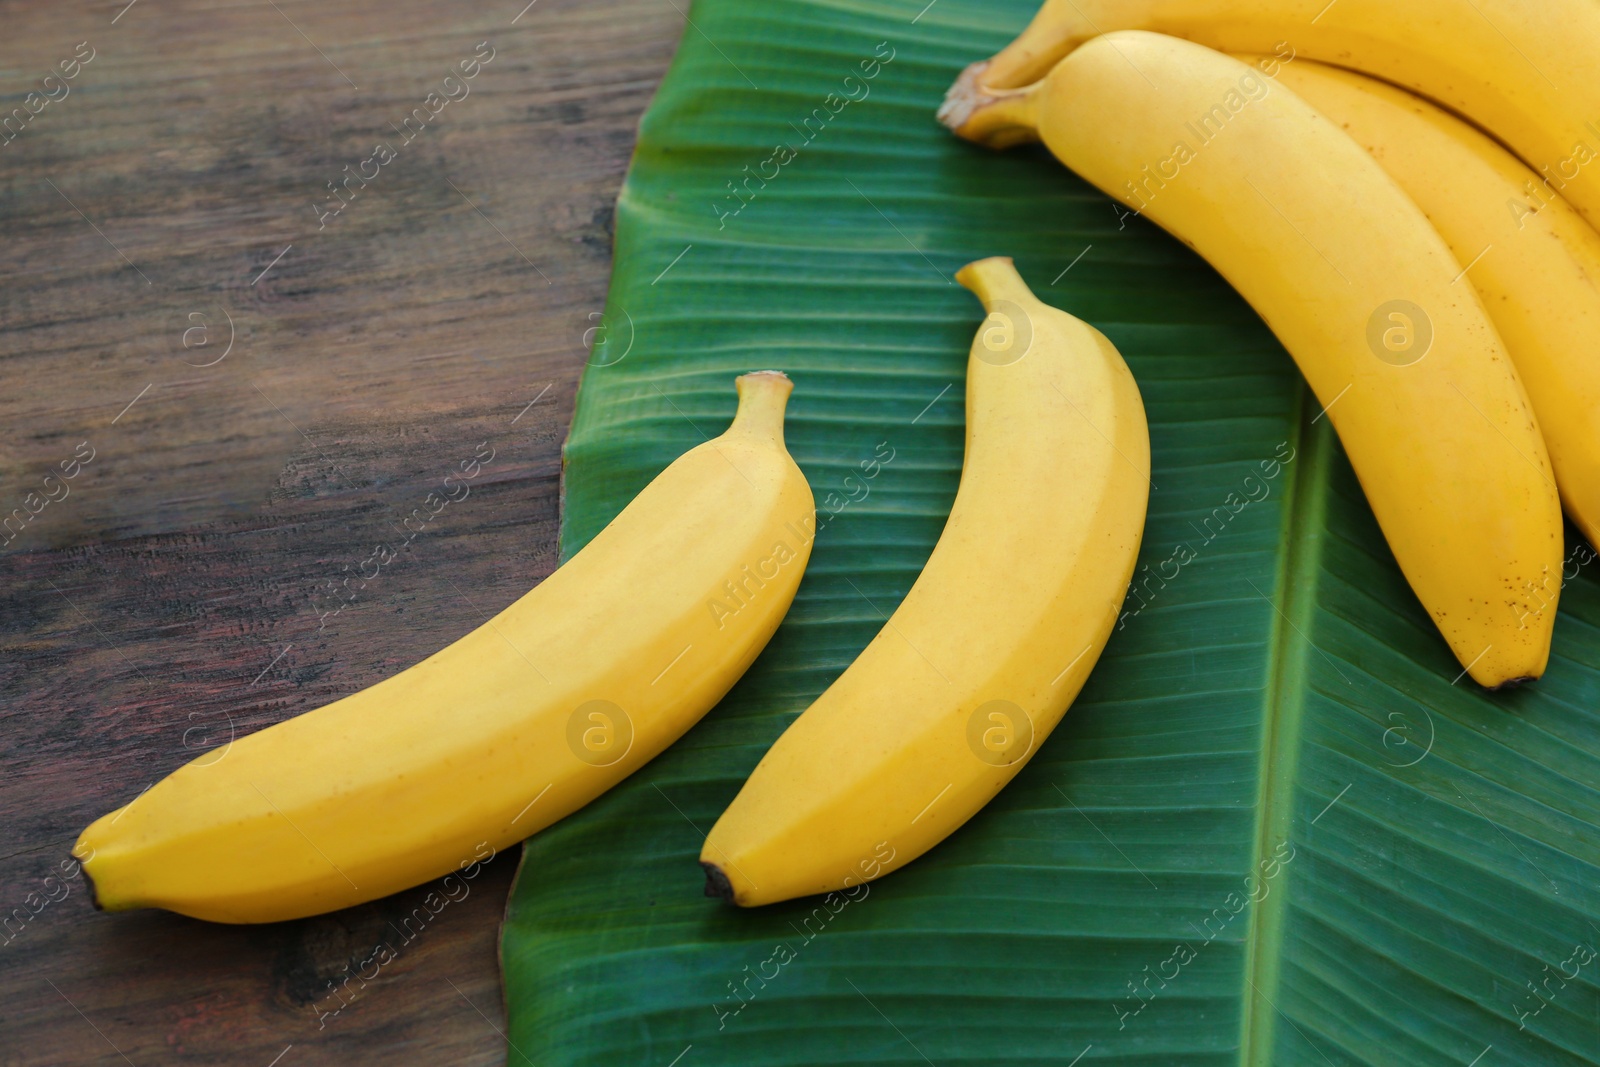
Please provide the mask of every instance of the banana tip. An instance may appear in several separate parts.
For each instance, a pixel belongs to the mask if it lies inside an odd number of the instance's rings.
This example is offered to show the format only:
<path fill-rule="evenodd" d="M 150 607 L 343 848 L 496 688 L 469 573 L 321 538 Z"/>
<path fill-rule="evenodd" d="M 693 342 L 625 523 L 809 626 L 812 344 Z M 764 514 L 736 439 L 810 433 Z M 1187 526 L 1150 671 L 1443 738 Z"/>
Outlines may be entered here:
<path fill-rule="evenodd" d="M 101 911 L 105 910 L 100 900 L 94 880 L 86 868 L 80 864 L 80 871 L 86 887 L 90 901 L 95 911 Z"/>
<path fill-rule="evenodd" d="M 1534 682 L 1538 680 L 1538 675 L 1525 675 L 1520 677 L 1510 679 L 1494 686 L 1487 687 L 1490 692 L 1505 692 L 1519 688 L 1525 684 Z"/>
<path fill-rule="evenodd" d="M 702 862 L 701 865 L 706 874 L 706 881 L 704 889 L 704 895 L 709 898 L 719 898 L 730 903 L 734 903 L 734 892 L 730 881 L 726 875 L 717 865 L 712 863 Z"/>

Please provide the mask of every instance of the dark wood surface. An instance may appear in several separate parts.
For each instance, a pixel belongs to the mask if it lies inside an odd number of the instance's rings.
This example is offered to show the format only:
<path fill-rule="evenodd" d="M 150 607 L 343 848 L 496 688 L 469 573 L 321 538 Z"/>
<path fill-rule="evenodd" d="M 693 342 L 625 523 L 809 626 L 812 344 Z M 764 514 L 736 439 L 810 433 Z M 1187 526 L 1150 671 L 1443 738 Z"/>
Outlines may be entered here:
<path fill-rule="evenodd" d="M 473 628 L 548 574 L 556 563 L 560 448 L 610 269 L 612 209 L 641 115 L 676 45 L 685 6 L 662 0 L 516 0 L 492 4 L 149 0 L 63 4 L 0 3 L 0 92 L 21 113 L 0 151 L 0 431 L 0 645 L 0 916 L 0 1064 L 501 1064 L 506 1058 L 496 939 L 517 855 L 500 856 L 408 943 L 391 925 L 420 902 L 427 887 L 325 917 L 259 927 L 224 927 L 157 912 L 100 915 L 63 861 L 80 828 L 205 749 L 372 684 Z M 341 586 L 411 510 L 484 443 L 495 453 L 465 499 L 451 504 L 375 579 Z M 399 957 L 364 984 L 343 982 L 386 941 Z M 333 217 L 327 183 L 378 170 Z M 470 81 L 443 82 L 486 41 L 494 56 Z M 427 125 L 406 144 L 399 126 L 420 106 Z M 389 162 L 363 165 L 380 142 L 394 150 Z M 457 94 L 432 116 L 427 94 Z"/>

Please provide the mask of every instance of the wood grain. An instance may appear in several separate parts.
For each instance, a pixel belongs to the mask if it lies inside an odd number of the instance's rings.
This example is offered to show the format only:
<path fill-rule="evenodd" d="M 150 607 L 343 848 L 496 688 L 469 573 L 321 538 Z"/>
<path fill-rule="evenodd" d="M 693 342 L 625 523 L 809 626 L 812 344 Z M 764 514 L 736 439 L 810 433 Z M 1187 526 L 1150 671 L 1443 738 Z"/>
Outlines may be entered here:
<path fill-rule="evenodd" d="M 0 2 L 0 92 L 22 111 L 0 151 L 0 360 L 0 522 L 0 765 L 0 1064 L 13 1065 L 186 1062 L 292 1066 L 339 1063 L 498 1064 L 507 1059 L 495 948 L 515 855 L 491 862 L 456 903 L 401 932 L 428 886 L 330 916 L 253 928 L 220 927 L 161 913 L 97 914 L 63 858 L 80 828 L 205 749 L 374 683 L 474 628 L 555 566 L 561 443 L 609 274 L 611 213 L 640 116 L 671 55 L 684 17 L 663 0 L 546 0 L 470 6 L 411 0 L 385 4 L 119 2 L 66 6 Z M 486 446 L 495 458 L 377 577 L 361 580 L 361 564 L 462 460 Z M 394 155 L 330 218 L 328 189 L 382 144 Z M 85 42 L 94 56 L 69 79 L 48 74 Z M 469 81 L 460 73 L 483 41 L 494 53 Z M 427 121 L 407 144 L 397 128 L 420 106 Z M 399 958 L 377 971 L 362 965 L 386 942 Z M 456 99 L 428 105 L 454 67 Z"/>

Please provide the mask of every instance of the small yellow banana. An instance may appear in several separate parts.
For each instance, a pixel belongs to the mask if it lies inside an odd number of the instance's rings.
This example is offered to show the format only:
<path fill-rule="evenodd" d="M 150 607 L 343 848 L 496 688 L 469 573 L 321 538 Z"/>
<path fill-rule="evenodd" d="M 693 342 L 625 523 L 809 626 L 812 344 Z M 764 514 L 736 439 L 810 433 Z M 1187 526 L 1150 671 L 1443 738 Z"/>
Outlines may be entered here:
<path fill-rule="evenodd" d="M 1195 248 L 1248 300 L 1292 354 L 1336 428 L 1400 567 L 1461 663 L 1480 685 L 1496 687 L 1538 677 L 1546 665 L 1555 613 L 1546 578 L 1560 569 L 1563 545 L 1559 499 L 1535 417 L 1505 348 L 1447 245 L 1412 201 L 1358 144 L 1293 93 L 1272 85 L 1256 68 L 1197 44 L 1153 33 L 1126 30 L 1096 38 L 1076 49 L 1031 87 L 992 96 L 972 119 L 1031 132 L 1072 170 Z"/>
<path fill-rule="evenodd" d="M 1149 433 L 1135 382 L 1113 345 L 1089 325 L 1037 301 L 1006 258 L 972 263 L 956 276 L 990 311 L 971 349 L 968 371 L 966 458 L 959 489 L 943 533 L 922 573 L 886 626 L 856 660 L 774 744 L 707 838 L 701 858 L 708 875 L 707 893 L 751 906 L 853 886 L 896 868 L 927 851 L 971 817 L 1017 773 L 1061 718 L 1101 654 L 1132 575 L 1148 501 Z"/>
<path fill-rule="evenodd" d="M 1600 544 L 1600 361 L 1591 354 L 1600 332 L 1600 235 L 1563 199 L 1544 200 L 1534 194 L 1540 178 L 1507 150 L 1470 125 L 1413 94 L 1365 76 L 1308 61 L 1273 65 L 1281 82 L 1354 137 L 1422 209 L 1452 249 L 1502 337 L 1534 406 L 1566 511 L 1592 544 Z M 1550 573 L 1540 594 L 1560 588 L 1560 573 Z"/>
<path fill-rule="evenodd" d="M 1600 56 L 1600 6 L 1590 0 L 1140 0 L 1047 0 L 1017 40 L 991 59 L 971 65 L 952 87 L 944 112 L 947 124 L 967 138 L 999 147 L 1022 131 L 993 126 L 997 114 L 975 115 L 976 106 L 992 91 L 1019 88 L 1045 77 L 1058 60 L 1095 36 L 1121 30 L 1149 30 L 1177 36 L 1226 52 L 1296 55 L 1358 70 L 1414 90 L 1475 121 L 1513 149 L 1541 175 L 1541 196 L 1564 195 L 1595 225 L 1600 225 L 1600 79 L 1595 76 L 1596 56 Z"/>
<path fill-rule="evenodd" d="M 807 482 L 783 445 L 783 420 L 791 381 L 776 371 L 741 376 L 738 412 L 728 432 L 681 455 L 568 563 L 493 619 L 428 659 L 370 688 L 207 753 L 85 829 L 74 850 L 90 878 L 98 905 L 110 911 L 154 906 L 213 921 L 251 923 L 302 917 L 370 900 L 444 874 L 531 834 L 588 803 L 654 757 L 698 721 L 749 667 L 787 612 L 809 557 L 814 504 Z"/>

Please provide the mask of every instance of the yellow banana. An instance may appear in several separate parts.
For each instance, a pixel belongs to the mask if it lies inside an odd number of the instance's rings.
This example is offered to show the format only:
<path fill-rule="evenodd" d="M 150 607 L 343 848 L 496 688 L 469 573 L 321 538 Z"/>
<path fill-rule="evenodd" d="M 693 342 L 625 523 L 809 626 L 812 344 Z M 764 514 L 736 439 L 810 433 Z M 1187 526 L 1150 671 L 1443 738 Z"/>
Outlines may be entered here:
<path fill-rule="evenodd" d="M 1460 661 L 1480 685 L 1496 687 L 1538 677 L 1547 662 L 1555 611 L 1545 578 L 1559 571 L 1563 544 L 1558 497 L 1534 414 L 1499 337 L 1449 249 L 1414 203 L 1358 144 L 1294 94 L 1271 84 L 1256 68 L 1191 42 L 1139 30 L 1101 36 L 1074 50 L 1033 86 L 992 97 L 982 109 L 994 125 L 1033 131 L 1067 167 L 1194 247 L 1254 306 L 1295 359 L 1335 426 L 1400 567 Z"/>
<path fill-rule="evenodd" d="M 1413 94 L 1359 74 L 1304 60 L 1275 65 L 1278 80 L 1355 138 L 1423 210 L 1463 265 L 1506 346 L 1533 403 L 1566 511 L 1592 544 L 1600 544 L 1600 363 L 1590 354 L 1600 331 L 1600 235 L 1564 200 L 1541 201 L 1526 191 L 1539 180 L 1521 161 L 1480 131 Z M 1561 586 L 1560 573 L 1545 575 L 1541 595 Z"/>
<path fill-rule="evenodd" d="M 497 616 L 435 655 L 369 689 L 246 737 L 193 761 L 85 830 L 74 849 L 90 878 L 98 905 L 110 911 L 151 906 L 221 922 L 266 922 L 320 913 L 376 898 L 463 867 L 577 810 L 657 755 L 702 717 L 747 669 L 785 616 L 809 557 L 814 504 L 807 482 L 783 446 L 783 417 L 791 382 L 779 372 L 757 372 L 738 379 L 739 408 L 730 430 L 682 455 L 562 568 Z"/>
<path fill-rule="evenodd" d="M 856 885 L 903 865 L 934 846 L 989 802 L 1031 757 L 1076 696 L 1106 642 L 1133 572 L 1148 500 L 1149 436 L 1137 386 L 1114 346 L 1091 326 L 1037 301 L 1006 258 L 972 263 L 956 276 L 990 311 L 968 359 L 966 464 L 947 525 L 922 573 L 888 623 L 857 659 L 775 743 L 708 836 L 701 858 L 708 875 L 707 891 L 747 907 Z"/>
<path fill-rule="evenodd" d="M 1023 33 L 995 57 L 968 67 L 952 88 L 943 114 L 948 125 L 970 139 L 1000 147 L 1027 132 L 993 125 L 1001 116 L 975 114 L 991 91 L 1018 88 L 1044 78 L 1057 61 L 1093 37 L 1119 30 L 1152 30 L 1230 52 L 1295 55 L 1355 69 L 1414 90 L 1470 118 L 1516 151 L 1541 175 L 1535 195 L 1548 199 L 1561 193 L 1593 223 L 1600 226 L 1600 78 L 1595 77 L 1595 57 L 1600 55 L 1600 7 L 1591 0 L 1257 0 L 1047 0 Z"/>

